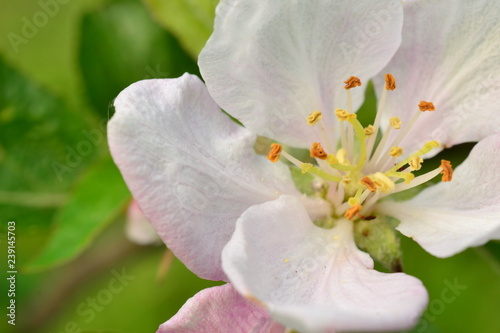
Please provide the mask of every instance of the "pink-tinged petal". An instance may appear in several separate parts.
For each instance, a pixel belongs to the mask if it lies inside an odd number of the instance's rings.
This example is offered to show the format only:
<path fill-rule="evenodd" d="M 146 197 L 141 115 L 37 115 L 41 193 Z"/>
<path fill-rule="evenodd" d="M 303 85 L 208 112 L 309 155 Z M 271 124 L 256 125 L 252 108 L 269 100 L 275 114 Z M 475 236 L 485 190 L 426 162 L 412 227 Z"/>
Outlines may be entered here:
<path fill-rule="evenodd" d="M 134 199 L 130 204 L 127 210 L 126 231 L 127 238 L 131 241 L 135 243 L 140 245 L 161 244 L 161 241 L 158 235 L 150 223 L 146 218 L 143 213 L 136 201 Z"/>
<path fill-rule="evenodd" d="M 357 249 L 353 240 L 352 222 L 344 219 L 339 220 L 334 228 L 327 230 L 314 225 L 298 198 L 285 195 L 276 200 L 249 208 L 238 221 L 235 233 L 223 251 L 223 268 L 230 280 L 241 294 L 256 298 L 264 304 L 274 319 L 288 327 L 304 332 L 347 331 L 390 331 L 407 329 L 414 325 L 425 308 L 428 300 L 428 294 L 419 279 L 400 273 L 388 274 L 373 270 L 373 260 L 365 253 Z"/>
<path fill-rule="evenodd" d="M 316 109 L 322 112 L 325 126 L 330 129 L 333 125 L 333 109 L 346 107 L 346 94 L 343 82 L 352 75 L 360 77 L 364 83 L 383 68 L 394 54 L 400 43 L 403 16 L 400 0 L 321 1 L 317 0 L 280 1 L 228 0 L 221 2 L 217 8 L 214 32 L 200 55 L 199 61 L 200 69 L 211 95 L 222 108 L 241 121 L 246 127 L 259 134 L 296 146 L 307 147 L 314 141 L 322 140 L 317 128 L 306 124 L 306 117 Z M 364 96 L 362 87 L 353 91 L 354 110 L 360 106 Z"/>
<path fill-rule="evenodd" d="M 274 164 L 254 153 L 253 147 L 255 136 L 232 121 L 222 112 L 210 97 L 204 85 L 198 77 L 187 74 L 178 79 L 150 80 L 137 82 L 122 91 L 115 101 L 116 112 L 108 126 L 109 142 L 112 156 L 120 169 L 129 188 L 145 214 L 167 246 L 194 272 L 204 278 L 217 280 L 225 278 L 220 261 L 221 250 L 232 234 L 236 220 L 248 207 L 276 198 L 281 193 L 297 193 L 287 168 L 279 163 Z"/>
<path fill-rule="evenodd" d="M 451 182 L 440 183 L 424 190 L 411 200 L 404 202 L 382 202 L 376 207 L 379 212 L 398 218 L 401 222 L 397 229 L 405 235 L 412 238 L 430 253 L 438 257 L 449 257 L 469 247 L 481 245 L 492 239 L 500 239 L 500 173 L 498 167 L 500 163 L 500 133 L 488 137 L 480 142 L 474 147 L 469 156 L 455 171 Z"/>
<path fill-rule="evenodd" d="M 417 106 L 421 100 L 434 102 L 436 111 L 424 113 L 417 122 L 409 135 L 402 145 L 408 152 L 418 150 L 425 141 L 438 140 L 445 147 L 465 142 L 476 141 L 497 132 L 500 125 L 500 119 L 497 115 L 500 105 L 498 97 L 500 92 L 500 7 L 496 1 L 487 0 L 469 1 L 439 0 L 404 1 L 404 13 L 403 40 L 400 48 L 389 64 L 380 74 L 391 73 L 396 77 L 398 89 L 389 93 L 386 105 L 391 112 L 387 117 L 398 115 L 404 122 L 418 110 Z M 376 81 L 377 92 L 383 88 L 383 77 L 378 77 Z M 438 149 L 428 156 L 438 153 Z"/>
<path fill-rule="evenodd" d="M 283 333 L 284 329 L 278 330 L 277 328 L 278 324 L 272 322 L 264 309 L 244 298 L 236 292 L 231 284 L 224 284 L 226 285 L 206 289 L 201 291 L 186 302 L 176 315 L 159 327 L 158 333 L 219 333 L 224 332 L 245 333 L 249 332 L 260 333 Z"/>

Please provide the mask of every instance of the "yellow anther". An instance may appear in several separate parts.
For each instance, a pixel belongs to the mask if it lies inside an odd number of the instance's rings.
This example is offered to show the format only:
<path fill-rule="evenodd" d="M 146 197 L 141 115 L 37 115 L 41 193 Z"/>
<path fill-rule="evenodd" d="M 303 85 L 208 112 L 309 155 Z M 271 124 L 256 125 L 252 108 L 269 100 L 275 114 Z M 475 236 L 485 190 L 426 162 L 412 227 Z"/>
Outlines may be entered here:
<path fill-rule="evenodd" d="M 350 161 L 347 158 L 347 153 L 346 149 L 342 148 L 337 151 L 336 156 L 337 159 L 340 164 L 349 165 L 350 165 Z"/>
<path fill-rule="evenodd" d="M 395 185 L 393 181 L 388 177 L 384 174 L 380 172 L 378 172 L 372 175 L 372 179 L 374 182 L 378 190 L 385 193 L 389 193 L 390 192 L 394 189 Z"/>
<path fill-rule="evenodd" d="M 409 164 L 412 171 L 417 171 L 421 169 L 421 164 L 423 163 L 423 159 L 419 156 L 412 156 L 411 159 L 408 164 Z"/>
<path fill-rule="evenodd" d="M 345 211 L 344 217 L 350 220 L 351 220 L 357 216 L 361 211 L 362 210 L 362 206 L 358 204 L 356 204 Z"/>
<path fill-rule="evenodd" d="M 366 137 L 368 137 L 374 134 L 375 132 L 375 127 L 372 125 L 368 125 L 368 126 L 364 128 L 364 132 Z"/>
<path fill-rule="evenodd" d="M 432 102 L 421 101 L 418 106 L 421 112 L 429 111 L 435 111 L 435 108 Z"/>
<path fill-rule="evenodd" d="M 452 180 L 453 169 L 451 164 L 450 161 L 445 160 L 441 160 L 441 165 L 439 166 L 443 169 L 442 170 L 441 174 L 443 175 L 442 177 L 442 181 L 444 182 L 448 182 Z"/>
<path fill-rule="evenodd" d="M 389 119 L 390 123 L 391 126 L 395 129 L 400 129 L 401 127 L 402 122 L 399 117 L 396 116 Z"/>
<path fill-rule="evenodd" d="M 303 174 L 304 174 L 310 171 L 313 167 L 313 165 L 309 163 L 303 163 L 301 166 L 301 170 Z"/>
<path fill-rule="evenodd" d="M 356 114 L 352 113 L 349 113 L 348 111 L 338 108 L 335 111 L 336 116 L 337 116 L 339 121 L 348 121 L 353 118 L 357 118 Z"/>
<path fill-rule="evenodd" d="M 388 90 L 392 90 L 396 89 L 396 83 L 395 79 L 393 75 L 388 73 L 388 74 L 385 75 L 385 82 L 386 84 L 385 89 Z"/>
<path fill-rule="evenodd" d="M 365 176 L 360 180 L 360 184 L 365 186 L 366 188 L 372 192 L 376 192 L 377 188 L 375 183 L 374 183 L 372 179 L 367 176 Z"/>
<path fill-rule="evenodd" d="M 348 90 L 355 87 L 359 86 L 363 85 L 362 84 L 359 78 L 354 76 L 350 76 L 346 81 L 343 82 L 346 84 L 344 88 L 347 90 Z"/>
<path fill-rule="evenodd" d="M 439 147 L 440 145 L 440 143 L 438 141 L 434 140 L 433 141 L 429 141 L 425 143 L 421 151 L 426 151 L 424 152 L 419 154 L 419 155 L 423 155 L 427 153 L 433 149 Z"/>
<path fill-rule="evenodd" d="M 330 164 L 339 164 L 339 162 L 335 155 L 333 154 L 329 154 L 327 157 L 327 162 Z"/>
<path fill-rule="evenodd" d="M 314 110 L 307 118 L 307 123 L 311 126 L 315 125 L 318 121 L 322 119 L 322 114 L 318 110 Z"/>
<path fill-rule="evenodd" d="M 316 142 L 315 141 L 312 145 L 312 146 L 310 149 L 310 157 L 317 158 L 324 160 L 327 159 L 328 154 L 324 151 L 320 143 Z"/>
<path fill-rule="evenodd" d="M 267 157 L 267 159 L 274 163 L 278 162 L 279 159 L 282 151 L 282 147 L 280 144 L 274 143 L 271 145 L 270 151 Z"/>
<path fill-rule="evenodd" d="M 403 149 L 400 147 L 394 146 L 393 148 L 392 146 L 389 152 L 389 156 L 390 155 L 395 158 L 396 158 L 402 155 L 403 153 Z"/>
<path fill-rule="evenodd" d="M 348 202 L 350 206 L 355 206 L 353 205 L 359 204 L 360 200 L 359 197 L 350 197 L 348 200 Z"/>

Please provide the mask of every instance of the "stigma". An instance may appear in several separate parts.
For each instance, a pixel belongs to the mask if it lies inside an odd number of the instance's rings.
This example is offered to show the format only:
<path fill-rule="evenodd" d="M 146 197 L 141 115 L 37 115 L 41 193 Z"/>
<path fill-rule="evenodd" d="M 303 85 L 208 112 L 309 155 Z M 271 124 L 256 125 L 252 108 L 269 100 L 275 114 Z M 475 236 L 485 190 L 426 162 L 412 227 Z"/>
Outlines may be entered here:
<path fill-rule="evenodd" d="M 414 115 L 405 123 L 397 116 L 389 118 L 386 131 L 376 143 L 384 112 L 388 92 L 396 90 L 396 80 L 392 74 L 386 74 L 384 87 L 374 123 L 363 127 L 352 110 L 351 89 L 362 85 L 361 80 L 353 75 L 344 81 L 347 98 L 347 109 L 337 108 L 331 111 L 338 121 L 338 125 L 330 129 L 324 127 L 322 110 L 313 110 L 305 120 L 309 126 L 315 126 L 325 142 L 310 142 L 309 156 L 317 163 L 304 163 L 286 152 L 279 144 L 273 143 L 267 159 L 275 163 L 282 157 L 299 168 L 304 173 L 309 173 L 323 180 L 329 188 L 325 196 L 331 203 L 334 209 L 334 217 L 343 217 L 353 221 L 368 216 L 374 211 L 378 201 L 386 196 L 413 188 L 422 184 L 441 174 L 443 183 L 452 180 L 453 169 L 450 161 L 442 160 L 440 165 L 432 171 L 416 176 L 414 172 L 420 170 L 424 161 L 422 156 L 439 147 L 439 141 L 427 141 L 416 151 L 410 152 L 404 151 L 400 145 L 422 113 L 437 111 L 432 102 L 422 101 L 416 106 Z M 330 141 L 331 136 L 338 137 L 338 142 Z"/>

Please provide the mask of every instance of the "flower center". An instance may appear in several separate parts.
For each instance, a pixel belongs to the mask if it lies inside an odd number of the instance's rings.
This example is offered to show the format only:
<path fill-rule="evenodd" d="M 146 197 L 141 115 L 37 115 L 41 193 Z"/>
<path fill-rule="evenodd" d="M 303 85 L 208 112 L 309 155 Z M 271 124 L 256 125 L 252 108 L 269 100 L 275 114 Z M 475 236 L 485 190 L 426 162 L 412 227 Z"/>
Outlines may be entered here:
<path fill-rule="evenodd" d="M 368 216 L 373 211 L 376 202 L 385 196 L 407 190 L 422 184 L 442 173 L 443 182 L 451 181 L 453 169 L 449 161 L 442 160 L 440 166 L 429 172 L 416 177 L 412 172 L 419 170 L 423 161 L 422 156 L 441 145 L 436 141 L 428 141 L 417 151 L 413 152 L 399 162 L 395 160 L 406 154 L 400 145 L 422 113 L 436 111 L 432 102 L 421 101 L 416 112 L 405 125 L 398 117 L 390 117 L 388 126 L 377 145 L 375 140 L 380 126 L 388 91 L 396 90 L 396 82 L 392 74 L 385 74 L 385 87 L 381 97 L 374 124 L 363 127 L 353 112 L 350 90 L 362 84 L 359 78 L 352 76 L 344 82 L 347 95 L 347 110 L 338 108 L 334 112 L 338 122 L 339 144 L 333 145 L 322 121 L 322 113 L 316 109 L 305 119 L 309 125 L 318 128 L 323 142 L 313 142 L 310 149 L 310 156 L 316 160 L 316 165 L 303 162 L 284 151 L 280 144 L 273 143 L 267 159 L 276 163 L 282 156 L 301 169 L 303 173 L 310 173 L 322 179 L 329 184 L 328 198 L 334 207 L 334 216 L 344 216 L 351 220 Z M 339 147 L 336 151 L 333 147 Z"/>

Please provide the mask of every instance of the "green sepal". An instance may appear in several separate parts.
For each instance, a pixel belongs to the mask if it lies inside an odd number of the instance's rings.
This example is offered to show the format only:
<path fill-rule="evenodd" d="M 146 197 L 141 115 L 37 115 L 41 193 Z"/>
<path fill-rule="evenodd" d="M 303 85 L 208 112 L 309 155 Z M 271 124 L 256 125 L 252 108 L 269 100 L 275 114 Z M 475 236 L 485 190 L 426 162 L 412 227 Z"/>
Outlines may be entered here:
<path fill-rule="evenodd" d="M 387 270 L 394 272 L 401 272 L 402 268 L 400 242 L 399 238 L 394 228 L 399 222 L 398 220 L 387 216 L 380 216 L 369 220 L 360 220 L 355 222 L 354 227 L 355 242 L 360 249 L 369 253 L 371 257 L 383 265 Z"/>

